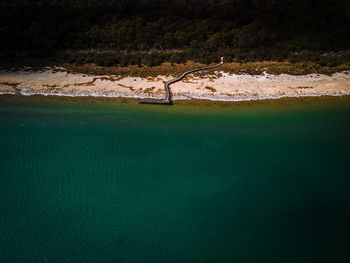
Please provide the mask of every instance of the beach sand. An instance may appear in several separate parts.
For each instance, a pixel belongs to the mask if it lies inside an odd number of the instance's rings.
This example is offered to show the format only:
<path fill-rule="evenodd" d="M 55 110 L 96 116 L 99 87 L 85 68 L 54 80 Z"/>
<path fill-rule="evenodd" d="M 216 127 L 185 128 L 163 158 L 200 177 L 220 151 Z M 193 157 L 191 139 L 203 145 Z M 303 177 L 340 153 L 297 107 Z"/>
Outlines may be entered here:
<path fill-rule="evenodd" d="M 276 75 L 265 73 L 257 75 L 240 74 L 242 75 L 231 74 L 221 71 L 217 71 L 200 77 L 191 75 L 181 81 L 170 86 L 174 100 L 199 99 L 225 101 L 236 101 L 270 99 L 274 99 L 286 97 L 331 96 L 337 96 L 350 95 L 350 73 L 346 71 L 329 75 L 318 74 L 300 75 L 294 75 L 284 74 Z M 137 77 L 124 77 L 112 75 L 106 75 L 102 76 L 70 73 L 62 69 L 53 68 L 42 71 L 0 71 L 0 94 L 43 95 L 74 96 L 114 97 L 135 98 L 164 98 L 164 82 L 176 76 L 162 76 L 145 78 Z"/>

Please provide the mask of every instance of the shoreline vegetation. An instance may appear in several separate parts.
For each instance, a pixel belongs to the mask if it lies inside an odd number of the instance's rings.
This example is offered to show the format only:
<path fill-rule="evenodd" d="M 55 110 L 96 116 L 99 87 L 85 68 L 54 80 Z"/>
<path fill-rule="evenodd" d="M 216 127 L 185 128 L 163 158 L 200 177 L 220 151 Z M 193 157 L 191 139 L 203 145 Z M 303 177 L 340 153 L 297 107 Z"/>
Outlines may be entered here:
<path fill-rule="evenodd" d="M 25 70 L 26 66 L 34 70 L 42 70 L 48 67 L 64 67 L 67 71 L 85 74 L 102 75 L 114 75 L 144 77 L 155 77 L 159 75 L 168 75 L 178 74 L 196 67 L 203 67 L 209 64 L 216 63 L 223 55 L 225 63 L 222 67 L 223 71 L 233 74 L 248 74 L 257 75 L 266 72 L 270 74 L 281 74 L 302 75 L 315 73 L 318 74 L 330 74 L 350 70 L 350 50 L 346 50 L 335 52 L 317 52 L 308 50 L 304 50 L 299 52 L 292 52 L 285 56 L 281 56 L 278 51 L 274 50 L 258 49 L 228 49 L 206 54 L 208 58 L 204 59 L 196 55 L 196 51 L 191 49 L 180 50 L 157 50 L 155 49 L 147 51 L 123 51 L 103 49 L 94 49 L 92 50 L 73 50 L 59 51 L 42 54 L 37 51 L 15 52 L 0 52 L 0 69 L 12 70 Z"/>

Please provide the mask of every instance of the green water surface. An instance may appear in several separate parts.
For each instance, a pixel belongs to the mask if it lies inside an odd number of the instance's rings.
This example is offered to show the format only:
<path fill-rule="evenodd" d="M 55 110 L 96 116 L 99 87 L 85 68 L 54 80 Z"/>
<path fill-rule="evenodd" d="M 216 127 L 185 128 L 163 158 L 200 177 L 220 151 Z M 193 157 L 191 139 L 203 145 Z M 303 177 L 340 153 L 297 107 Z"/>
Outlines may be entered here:
<path fill-rule="evenodd" d="M 9 97 L 1 97 L 0 105 L 0 262 L 315 262 L 350 262 L 350 104 L 344 101 L 320 104 L 235 106 L 201 105 L 150 106 L 120 101 L 61 100 Z"/>

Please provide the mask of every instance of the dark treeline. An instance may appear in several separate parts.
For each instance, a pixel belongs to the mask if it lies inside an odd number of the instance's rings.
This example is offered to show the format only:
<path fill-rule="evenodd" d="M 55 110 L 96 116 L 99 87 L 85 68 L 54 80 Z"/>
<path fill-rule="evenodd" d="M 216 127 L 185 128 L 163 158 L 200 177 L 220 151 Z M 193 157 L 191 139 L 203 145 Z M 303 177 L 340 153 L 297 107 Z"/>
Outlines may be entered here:
<path fill-rule="evenodd" d="M 292 50 L 308 49 L 313 50 L 333 50 L 347 48 L 349 44 L 350 26 L 350 0 L 306 0 L 300 1 L 288 0 L 171 0 L 21 0 L 1 1 L 0 29 L 1 39 L 0 46 L 2 50 L 14 49 L 19 50 L 42 49 L 76 49 L 113 47 L 119 49 L 143 50 L 152 48 L 163 49 L 182 48 L 186 46 L 198 47 L 215 50 L 223 47 L 256 48 L 271 46 Z"/>
<path fill-rule="evenodd" d="M 305 0 L 301 1 L 287 0 L 147 0 L 1 0 L 0 29 L 0 50 L 5 51 L 45 50 L 50 51 L 73 49 L 104 48 L 130 51 L 156 49 L 160 50 L 171 49 L 190 49 L 197 52 L 213 53 L 219 50 L 238 49 L 253 50 L 266 48 L 286 52 L 305 50 L 317 51 L 331 50 L 335 51 L 349 48 L 350 25 L 350 0 Z"/>

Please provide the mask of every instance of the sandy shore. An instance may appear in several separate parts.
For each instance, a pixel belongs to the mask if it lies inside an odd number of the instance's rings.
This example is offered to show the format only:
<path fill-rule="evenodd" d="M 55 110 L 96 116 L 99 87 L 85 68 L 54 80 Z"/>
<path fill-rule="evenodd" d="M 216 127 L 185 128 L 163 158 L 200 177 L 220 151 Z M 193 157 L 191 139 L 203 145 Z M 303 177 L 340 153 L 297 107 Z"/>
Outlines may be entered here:
<path fill-rule="evenodd" d="M 238 75 L 217 71 L 212 74 L 201 77 L 190 76 L 179 82 L 170 86 L 174 99 L 189 99 L 193 98 L 226 101 L 235 101 L 269 99 L 275 99 L 285 97 L 318 96 L 335 96 L 350 95 L 350 72 L 343 72 L 330 75 L 314 74 L 297 76 L 285 74 L 275 75 L 265 73 L 261 75 L 250 75 L 246 74 Z M 174 77 L 169 76 L 159 76 L 155 78 L 123 77 L 113 75 L 99 76 L 69 73 L 61 69 L 54 68 L 35 72 L 29 70 L 12 72 L 0 70 L 0 94 L 45 95 L 72 96 L 83 96 L 141 98 L 162 98 L 164 94 L 164 82 Z"/>

